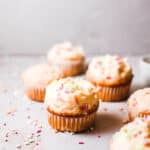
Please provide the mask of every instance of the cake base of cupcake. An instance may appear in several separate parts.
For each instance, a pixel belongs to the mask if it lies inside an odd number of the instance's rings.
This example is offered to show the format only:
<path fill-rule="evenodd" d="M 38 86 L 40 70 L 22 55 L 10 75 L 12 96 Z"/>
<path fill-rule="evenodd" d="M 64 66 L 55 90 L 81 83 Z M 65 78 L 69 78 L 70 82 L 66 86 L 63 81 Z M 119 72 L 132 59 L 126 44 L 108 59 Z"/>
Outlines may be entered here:
<path fill-rule="evenodd" d="M 64 77 L 74 76 L 83 74 L 86 70 L 87 68 L 87 64 L 83 63 L 85 62 L 80 61 L 76 61 L 66 60 L 62 61 L 58 60 L 59 61 L 55 61 L 55 63 L 53 62 L 49 62 L 49 64 L 54 65 L 61 69 L 63 76 Z"/>
<path fill-rule="evenodd" d="M 28 98 L 34 101 L 39 102 L 44 102 L 45 95 L 45 91 L 46 91 L 44 87 L 37 87 L 39 88 L 35 87 L 29 87 L 31 88 L 26 88 L 25 92 Z"/>
<path fill-rule="evenodd" d="M 124 100 L 125 99 L 129 96 L 130 88 L 131 83 L 128 83 L 128 84 L 117 86 L 110 87 L 104 86 L 98 86 L 99 88 L 99 98 L 103 101 L 111 102 Z"/>
<path fill-rule="evenodd" d="M 82 116 L 80 116 L 74 117 L 76 116 L 71 117 L 61 116 L 53 113 L 49 113 L 48 120 L 49 123 L 51 127 L 57 131 L 61 131 L 61 132 L 65 131 L 72 132 L 81 132 L 86 130 L 93 126 L 95 121 L 96 116 L 96 112 L 93 112 L 93 113 Z"/>

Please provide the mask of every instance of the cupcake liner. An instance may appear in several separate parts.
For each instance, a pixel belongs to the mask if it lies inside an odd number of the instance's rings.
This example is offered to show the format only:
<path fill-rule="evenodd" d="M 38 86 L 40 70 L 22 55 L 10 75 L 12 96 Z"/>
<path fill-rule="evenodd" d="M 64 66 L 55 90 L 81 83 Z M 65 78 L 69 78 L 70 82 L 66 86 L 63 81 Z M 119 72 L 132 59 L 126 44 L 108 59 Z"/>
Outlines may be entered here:
<path fill-rule="evenodd" d="M 130 91 L 130 87 L 131 83 L 127 83 L 129 84 L 119 86 L 111 87 L 99 86 L 100 90 L 99 91 L 99 98 L 103 101 L 110 101 L 108 102 L 115 101 L 119 101 L 123 100 L 128 97 Z"/>
<path fill-rule="evenodd" d="M 145 112 L 147 111 L 140 112 L 136 115 L 132 114 L 133 113 L 129 111 L 128 114 L 129 120 L 132 121 L 136 118 L 138 117 L 142 117 L 143 118 L 149 116 L 150 116 L 150 112 Z"/>
<path fill-rule="evenodd" d="M 49 113 L 48 120 L 49 123 L 52 128 L 58 131 L 62 131 L 75 132 L 79 132 L 83 131 L 87 129 L 93 125 L 96 117 L 96 112 L 93 112 L 93 113 L 86 115 L 78 117 L 67 117 L 58 115 L 53 113 Z"/>
<path fill-rule="evenodd" d="M 46 89 L 43 87 L 29 87 L 31 88 L 26 88 L 25 92 L 29 99 L 30 98 L 32 100 L 39 102 L 44 102 L 45 94 Z"/>

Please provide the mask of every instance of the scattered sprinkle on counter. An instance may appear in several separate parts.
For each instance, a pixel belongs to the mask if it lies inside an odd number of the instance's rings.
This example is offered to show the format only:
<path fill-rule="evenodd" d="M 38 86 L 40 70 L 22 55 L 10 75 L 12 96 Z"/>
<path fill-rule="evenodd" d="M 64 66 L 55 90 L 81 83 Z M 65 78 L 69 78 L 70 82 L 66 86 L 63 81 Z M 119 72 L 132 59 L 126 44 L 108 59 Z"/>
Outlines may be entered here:
<path fill-rule="evenodd" d="M 82 144 L 81 145 L 86 143 L 82 142 L 84 141 L 79 141 L 78 144 Z"/>

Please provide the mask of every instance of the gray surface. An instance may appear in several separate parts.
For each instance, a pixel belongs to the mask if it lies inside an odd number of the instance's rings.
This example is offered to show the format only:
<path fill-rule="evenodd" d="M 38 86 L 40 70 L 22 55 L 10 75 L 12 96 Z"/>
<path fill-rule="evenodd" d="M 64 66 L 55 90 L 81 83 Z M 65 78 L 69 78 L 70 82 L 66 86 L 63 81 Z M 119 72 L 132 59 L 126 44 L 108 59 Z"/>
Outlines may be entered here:
<path fill-rule="evenodd" d="M 53 44 L 66 40 L 70 40 L 74 42 L 83 44 L 87 53 L 93 54 L 102 53 L 111 53 L 134 54 L 143 54 L 150 53 L 150 2 L 149 0 L 12 0 L 0 0 L 0 54 L 27 54 L 38 54 L 45 53 L 49 48 Z"/>
<path fill-rule="evenodd" d="M 0 119 L 0 150 L 15 150 L 17 144 L 22 144 L 22 149 L 25 150 L 50 150 L 48 149 L 57 150 L 63 149 L 68 150 L 104 150 L 108 150 L 110 141 L 112 134 L 116 132 L 123 125 L 122 120 L 127 118 L 127 113 L 126 106 L 125 102 L 115 103 L 102 103 L 99 108 L 96 123 L 95 129 L 91 132 L 76 134 L 72 135 L 68 133 L 55 133 L 49 126 L 47 122 L 47 114 L 42 103 L 38 103 L 32 102 L 24 95 L 23 90 L 23 86 L 20 80 L 20 76 L 23 70 L 28 66 L 37 63 L 45 59 L 42 57 L 0 57 Z M 138 88 L 142 87 L 140 79 L 140 72 L 138 67 L 139 63 L 139 56 L 134 58 L 130 58 L 129 60 L 133 66 L 135 76 L 133 83 L 132 91 Z M 38 138 L 36 138 L 36 141 L 39 141 L 39 145 L 34 147 L 35 142 L 29 146 L 23 145 L 24 141 L 30 134 L 35 132 L 42 124 L 42 132 Z M 10 108 L 10 107 L 17 110 L 14 114 L 6 114 Z M 83 141 L 85 143 L 82 145 L 78 144 L 79 141 Z M 5 137 L 5 135 L 8 131 L 9 135 L 8 138 Z M 19 132 L 15 135 L 12 130 Z M 120 108 L 124 108 L 124 110 L 120 112 Z M 8 142 L 3 141 L 7 138 Z M 3 126 L 5 122 L 8 125 Z M 103 110 L 107 107 L 107 111 Z M 102 137 L 98 138 L 99 134 Z M 27 117 L 30 116 L 30 118 Z"/>

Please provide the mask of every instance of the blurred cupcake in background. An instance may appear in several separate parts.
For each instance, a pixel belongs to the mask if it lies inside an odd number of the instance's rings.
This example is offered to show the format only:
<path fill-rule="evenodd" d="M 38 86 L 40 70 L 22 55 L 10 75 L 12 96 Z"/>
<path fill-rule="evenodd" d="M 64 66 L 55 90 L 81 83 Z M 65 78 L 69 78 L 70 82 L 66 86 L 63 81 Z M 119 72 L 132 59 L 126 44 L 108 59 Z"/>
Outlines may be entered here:
<path fill-rule="evenodd" d="M 28 68 L 23 72 L 22 77 L 23 82 L 25 87 L 25 92 L 27 96 L 31 99 L 35 101 L 42 102 L 44 101 L 45 94 L 46 88 L 46 86 L 54 80 L 58 79 L 63 77 L 59 68 L 52 66 L 47 65 L 49 64 L 44 63 L 42 64 L 40 64 L 34 65 Z"/>
<path fill-rule="evenodd" d="M 118 101 L 123 100 L 128 97 L 131 83 L 133 76 L 132 69 L 130 65 L 128 64 L 126 60 L 122 58 L 118 55 L 110 56 L 112 55 L 104 55 L 106 56 L 101 56 L 93 58 L 93 59 L 89 65 L 86 75 L 87 79 L 92 83 L 98 87 L 99 87 L 99 96 L 101 100 L 106 101 Z"/>
<path fill-rule="evenodd" d="M 52 47 L 49 51 L 47 56 L 49 64 L 56 65 L 61 68 L 63 73 L 65 77 L 78 75 L 84 72 L 86 68 L 85 61 L 85 55 L 82 47 L 81 46 L 71 45 L 73 44 L 69 42 L 65 42 L 63 43 L 57 44 Z"/>
<path fill-rule="evenodd" d="M 50 126 L 54 129 L 58 131 L 79 132 L 83 131 L 93 126 L 95 120 L 96 114 L 99 104 L 98 95 L 96 90 L 94 86 L 86 80 L 69 78 L 65 78 L 58 80 L 54 81 L 47 87 L 46 92 L 45 103 L 48 113 L 48 119 Z"/>
<path fill-rule="evenodd" d="M 150 114 L 150 87 L 148 88 L 146 88 L 138 90 L 131 95 L 128 100 L 128 106 L 129 120 L 131 121 L 135 119 L 137 117 L 142 117 L 149 116 Z"/>

